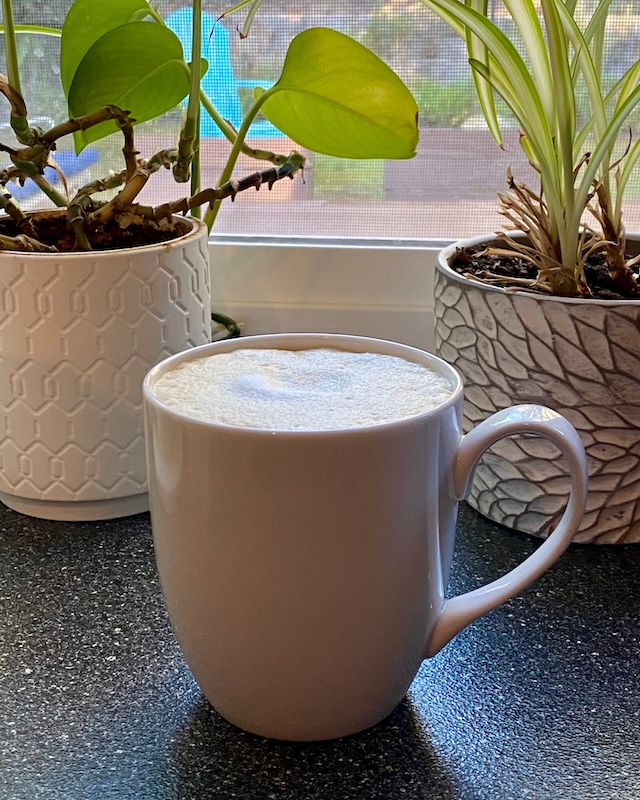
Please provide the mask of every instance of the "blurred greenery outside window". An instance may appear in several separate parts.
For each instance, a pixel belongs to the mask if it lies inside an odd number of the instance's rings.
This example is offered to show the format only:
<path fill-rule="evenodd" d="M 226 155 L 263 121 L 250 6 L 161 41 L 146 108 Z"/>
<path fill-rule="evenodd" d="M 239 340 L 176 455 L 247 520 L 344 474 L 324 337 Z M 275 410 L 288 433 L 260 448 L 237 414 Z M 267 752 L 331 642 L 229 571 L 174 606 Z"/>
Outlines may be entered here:
<path fill-rule="evenodd" d="M 247 192 L 223 209 L 214 228 L 215 234 L 418 240 L 449 239 L 494 231 L 501 223 L 495 204 L 496 192 L 504 188 L 508 166 L 522 180 L 535 180 L 519 149 L 517 127 L 508 128 L 503 151 L 497 147 L 485 129 L 471 84 L 464 45 L 417 0 L 322 0 L 313 3 L 302 0 L 265 0 L 247 39 L 238 36 L 235 16 L 217 23 L 227 27 L 234 78 L 258 80 L 268 85 L 277 78 L 289 40 L 300 30 L 317 25 L 327 25 L 354 36 L 388 62 L 411 88 L 420 108 L 421 141 L 416 159 L 404 162 L 356 162 L 309 153 L 305 177 L 278 183 L 272 191 Z M 24 92 L 32 121 L 59 122 L 67 117 L 58 68 L 58 39 L 21 34 L 19 43 Z M 632 1 L 614 0 L 607 58 L 612 81 L 640 54 L 640 9 Z M 15 0 L 15 22 L 61 27 L 71 0 Z M 160 120 L 138 127 L 137 148 L 146 155 L 173 142 L 181 111 L 177 109 Z M 74 177 L 72 186 L 104 175 L 109 168 L 120 168 L 120 139 L 113 137 L 95 144 L 102 157 L 86 174 Z M 202 141 L 203 184 L 215 184 L 228 145 L 224 139 L 206 136 Z M 141 199 L 157 202 L 182 196 L 169 174 L 152 178 Z M 630 190 L 626 218 L 628 230 L 640 230 L 640 180 L 635 191 Z M 295 145 L 283 136 L 255 140 L 256 145 L 288 153 Z M 183 5 L 175 0 L 159 0 L 158 9 L 165 18 Z M 205 7 L 213 20 L 230 4 L 216 0 Z M 5 142 L 8 125 L 8 104 L 0 106 L 0 126 Z M 256 170 L 256 163 L 245 158 L 238 166 L 243 173 Z M 24 203 L 26 208 L 45 205 L 38 194 Z M 501 1 L 493 0 L 494 19 L 501 21 Z M 211 39 L 203 42 L 203 56 L 211 61 Z M 582 0 L 582 12 L 588 14 L 596 0 Z M 241 102 L 247 102 L 246 90 L 233 86 Z M 4 48 L 0 48 L 0 71 L 4 72 Z"/>

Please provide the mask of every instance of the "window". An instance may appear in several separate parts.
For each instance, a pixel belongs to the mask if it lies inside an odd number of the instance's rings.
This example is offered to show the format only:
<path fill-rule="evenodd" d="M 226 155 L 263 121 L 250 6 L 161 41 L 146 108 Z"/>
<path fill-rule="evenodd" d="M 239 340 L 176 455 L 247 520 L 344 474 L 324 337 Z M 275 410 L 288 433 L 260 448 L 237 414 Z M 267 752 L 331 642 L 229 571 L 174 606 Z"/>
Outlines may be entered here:
<path fill-rule="evenodd" d="M 216 16 L 230 4 L 220 1 L 207 5 L 211 32 L 203 44 L 204 56 L 218 63 L 206 80 L 214 100 L 231 116 L 247 97 L 241 81 L 275 81 L 289 41 L 296 32 L 313 25 L 327 25 L 349 33 L 373 49 L 398 72 L 412 90 L 421 108 L 421 139 L 416 159 L 400 162 L 352 162 L 309 153 L 304 179 L 279 182 L 272 191 L 246 192 L 232 204 L 228 200 L 216 224 L 215 233 L 233 235 L 319 237 L 419 241 L 454 238 L 494 230 L 501 224 L 496 209 L 496 192 L 504 187 L 507 167 L 526 179 L 531 173 L 518 145 L 517 128 L 506 129 L 505 150 L 499 149 L 485 130 L 471 84 L 464 45 L 417 0 L 322 0 L 312 3 L 290 0 L 265 0 L 247 39 L 241 39 L 236 30 L 236 15 L 215 23 Z M 32 119 L 57 122 L 67 117 L 57 67 L 58 40 L 51 36 L 20 35 L 20 53 L 24 91 Z M 637 54 L 640 41 L 640 17 L 633 3 L 613 0 L 616 11 L 610 45 L 611 70 L 619 72 Z M 71 0 L 16 0 L 15 20 L 60 27 Z M 137 144 L 144 154 L 173 143 L 180 113 L 178 109 L 162 119 L 139 127 Z M 203 185 L 215 182 L 228 145 L 206 127 L 202 145 Z M 87 176 L 100 177 L 109 168 L 119 168 L 119 139 L 115 136 L 94 145 L 101 158 L 71 179 L 78 186 Z M 168 173 L 152 177 L 143 199 L 150 201 L 178 197 L 185 192 Z M 285 137 L 262 127 L 254 144 L 287 153 L 293 146 Z M 627 207 L 627 228 L 640 227 L 640 186 Z M 181 2 L 162 0 L 157 7 L 167 20 L 180 13 Z M 1 103 L 0 125 L 7 130 L 8 105 Z M 257 163 L 245 158 L 239 168 L 254 172 Z M 214 74 L 226 74 L 225 87 L 213 85 Z M 24 200 L 26 206 L 43 203 L 39 194 Z M 586 14 L 594 0 L 583 0 Z M 500 3 L 494 1 L 494 11 L 499 20 Z"/>

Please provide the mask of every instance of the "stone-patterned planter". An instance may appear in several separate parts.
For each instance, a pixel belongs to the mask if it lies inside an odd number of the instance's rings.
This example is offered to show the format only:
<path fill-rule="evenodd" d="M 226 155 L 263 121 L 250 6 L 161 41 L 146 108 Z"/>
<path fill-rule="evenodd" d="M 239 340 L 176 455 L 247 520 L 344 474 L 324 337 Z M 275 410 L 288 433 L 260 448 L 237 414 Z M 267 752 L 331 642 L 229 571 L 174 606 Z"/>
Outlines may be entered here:
<path fill-rule="evenodd" d="M 465 428 L 469 428 L 498 409 L 527 401 L 549 406 L 568 418 L 579 432 L 589 457 L 590 487 L 585 518 L 575 541 L 586 543 L 627 543 L 640 541 L 640 301 L 603 301 L 545 297 L 531 293 L 511 293 L 463 278 L 447 267 L 455 245 L 440 253 L 435 290 L 436 341 L 438 354 L 456 366 L 465 379 Z M 516 437 L 502 440 L 483 456 L 476 471 L 469 503 L 483 515 L 510 528 L 545 537 L 558 521 L 568 497 L 568 479 L 563 461 L 554 446 L 538 438 Z M 484 238 L 457 242 L 457 247 L 488 240 Z"/>
<path fill-rule="evenodd" d="M 148 509 L 142 415 L 142 381 L 148 369 L 164 357 L 210 340 L 210 283 L 206 225 L 194 220 L 191 231 L 175 240 L 145 247 L 106 252 L 47 254 L 3 252 L 0 256 L 0 501 L 25 514 L 51 519 L 82 520 L 114 518 Z"/>

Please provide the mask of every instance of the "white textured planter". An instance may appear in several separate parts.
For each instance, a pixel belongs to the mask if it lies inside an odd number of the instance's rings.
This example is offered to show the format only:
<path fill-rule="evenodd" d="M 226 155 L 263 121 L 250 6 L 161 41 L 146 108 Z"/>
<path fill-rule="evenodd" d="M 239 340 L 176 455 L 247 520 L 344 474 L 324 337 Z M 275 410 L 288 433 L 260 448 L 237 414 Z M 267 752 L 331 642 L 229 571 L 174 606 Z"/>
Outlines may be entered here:
<path fill-rule="evenodd" d="M 194 219 L 192 230 L 177 240 L 118 251 L 53 254 L 0 253 L 0 500 L 17 511 L 42 518 L 72 520 L 106 519 L 145 511 L 148 507 L 142 417 L 142 381 L 148 369 L 164 357 L 210 340 L 210 282 L 206 225 Z"/>
<path fill-rule="evenodd" d="M 511 293 L 463 278 L 447 266 L 455 247 L 488 241 L 487 237 L 459 242 L 440 253 L 435 288 L 436 345 L 438 354 L 460 369 L 465 381 L 465 426 L 467 430 L 498 409 L 524 401 L 548 405 L 568 418 L 578 430 L 589 456 L 590 487 L 585 518 L 574 541 L 586 543 L 627 543 L 640 541 L 640 302 L 584 300 L 546 297 L 531 293 Z M 479 460 L 469 502 L 483 515 L 510 528 L 544 537 L 554 528 L 566 504 L 569 484 L 564 463 L 554 446 L 540 439 L 516 437 L 499 442 Z"/>

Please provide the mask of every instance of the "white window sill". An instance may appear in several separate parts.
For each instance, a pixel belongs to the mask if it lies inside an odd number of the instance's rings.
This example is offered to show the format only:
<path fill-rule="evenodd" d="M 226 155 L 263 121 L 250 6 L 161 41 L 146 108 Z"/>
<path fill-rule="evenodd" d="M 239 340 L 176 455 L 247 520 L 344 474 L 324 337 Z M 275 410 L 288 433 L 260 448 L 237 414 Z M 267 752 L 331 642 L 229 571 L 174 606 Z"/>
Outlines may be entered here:
<path fill-rule="evenodd" d="M 236 319 L 246 335 L 273 332 L 336 332 L 390 339 L 433 351 L 433 279 L 437 254 L 445 242 L 362 244 L 329 244 L 291 239 L 275 242 L 260 240 L 235 240 L 217 236 L 210 244 L 213 308 Z"/>

